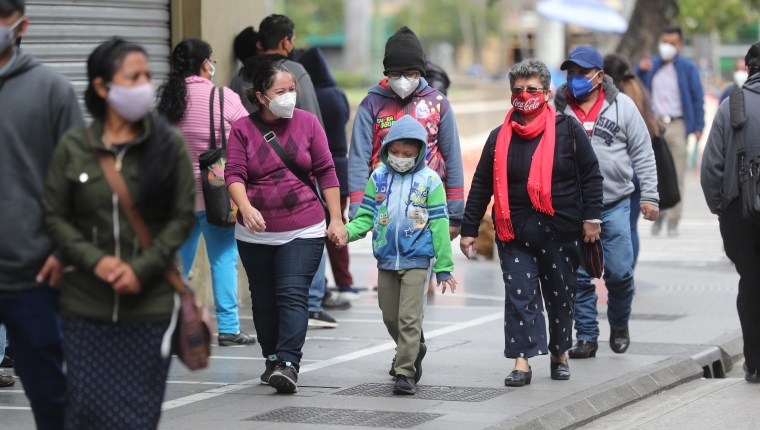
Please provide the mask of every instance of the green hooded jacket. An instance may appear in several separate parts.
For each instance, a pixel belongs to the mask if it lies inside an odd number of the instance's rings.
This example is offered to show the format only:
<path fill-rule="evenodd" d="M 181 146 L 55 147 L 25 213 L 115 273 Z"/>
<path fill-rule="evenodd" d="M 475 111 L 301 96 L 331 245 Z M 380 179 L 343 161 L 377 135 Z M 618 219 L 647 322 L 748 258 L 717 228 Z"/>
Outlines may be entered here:
<path fill-rule="evenodd" d="M 72 129 L 62 137 L 54 152 L 45 185 L 43 200 L 46 230 L 62 252 L 66 263 L 60 297 L 60 312 L 62 317 L 78 317 L 109 323 L 160 322 L 170 320 L 174 306 L 174 290 L 162 277 L 166 269 L 176 264 L 176 253 L 188 237 L 195 221 L 195 184 L 189 153 L 180 134 L 156 116 L 148 115 L 144 121 L 144 133 L 129 143 L 118 155 L 102 143 L 103 123 L 96 120 L 91 127 L 91 139 L 84 128 Z M 106 180 L 95 151 L 105 151 L 113 154 L 124 178 L 128 189 L 153 237 L 152 246 L 145 251 L 120 208 L 116 197 Z M 172 166 L 171 171 L 162 173 L 170 190 L 158 205 L 140 205 L 141 178 L 148 173 L 141 171 L 141 154 L 151 154 L 166 141 L 171 141 L 171 147 L 163 147 L 164 158 L 173 157 L 163 165 Z M 130 265 L 141 283 L 141 293 L 133 295 L 116 294 L 111 285 L 95 277 L 94 270 L 100 259 L 108 255 L 115 255 Z M 160 169 L 161 162 L 151 164 Z"/>

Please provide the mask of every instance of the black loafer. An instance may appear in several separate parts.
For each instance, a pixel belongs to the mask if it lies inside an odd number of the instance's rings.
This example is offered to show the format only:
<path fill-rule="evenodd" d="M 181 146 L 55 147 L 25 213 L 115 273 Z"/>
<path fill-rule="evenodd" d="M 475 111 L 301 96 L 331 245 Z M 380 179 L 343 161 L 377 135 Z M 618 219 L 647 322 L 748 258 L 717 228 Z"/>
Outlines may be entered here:
<path fill-rule="evenodd" d="M 218 342 L 219 346 L 230 346 L 249 345 L 253 345 L 257 342 L 255 336 L 249 335 L 241 331 L 236 334 L 219 333 L 218 338 Z"/>
<path fill-rule="evenodd" d="M 568 352 L 568 356 L 571 358 L 584 358 L 595 357 L 596 353 L 598 349 L 598 343 L 595 341 L 591 341 L 579 340 Z"/>
<path fill-rule="evenodd" d="M 760 375 L 758 371 L 756 369 L 754 372 L 750 372 L 747 367 L 746 362 L 743 367 L 743 368 L 745 372 L 745 379 L 747 382 L 756 383 L 760 383 Z"/>
<path fill-rule="evenodd" d="M 505 386 L 512 387 L 520 387 L 531 384 L 532 374 L 532 369 L 526 372 L 519 370 L 513 370 L 505 379 Z"/>
<path fill-rule="evenodd" d="M 630 337 L 628 327 L 623 330 L 611 330 L 610 342 L 610 346 L 612 350 L 616 353 L 621 354 L 626 352 L 630 345 Z"/>
<path fill-rule="evenodd" d="M 569 369 L 569 365 L 567 363 L 563 363 L 551 362 L 551 379 L 556 380 L 569 380 L 571 374 Z"/>

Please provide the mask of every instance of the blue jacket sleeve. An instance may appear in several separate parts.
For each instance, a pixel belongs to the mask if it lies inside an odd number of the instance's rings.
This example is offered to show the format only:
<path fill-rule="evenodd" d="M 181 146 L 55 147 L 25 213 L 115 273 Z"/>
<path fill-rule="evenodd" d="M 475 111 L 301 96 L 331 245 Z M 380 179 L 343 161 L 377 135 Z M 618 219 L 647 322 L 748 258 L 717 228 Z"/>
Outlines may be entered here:
<path fill-rule="evenodd" d="M 461 224 L 464 212 L 464 178 L 463 167 L 460 143 L 454 111 L 449 107 L 441 119 L 439 130 L 438 144 L 441 154 L 446 165 L 446 180 L 445 187 L 451 226 L 460 226 Z"/>
<path fill-rule="evenodd" d="M 689 91 L 694 111 L 695 118 L 694 129 L 692 130 L 687 130 L 687 133 L 702 132 L 705 126 L 704 114 L 704 92 L 702 87 L 701 80 L 697 67 L 692 62 L 688 70 Z"/>
<path fill-rule="evenodd" d="M 350 199 L 349 214 L 349 219 L 353 219 L 357 212 L 361 203 L 368 180 L 371 172 L 370 167 L 372 155 L 373 141 L 374 120 L 370 112 L 361 104 L 355 117 L 349 150 L 348 177 Z"/>

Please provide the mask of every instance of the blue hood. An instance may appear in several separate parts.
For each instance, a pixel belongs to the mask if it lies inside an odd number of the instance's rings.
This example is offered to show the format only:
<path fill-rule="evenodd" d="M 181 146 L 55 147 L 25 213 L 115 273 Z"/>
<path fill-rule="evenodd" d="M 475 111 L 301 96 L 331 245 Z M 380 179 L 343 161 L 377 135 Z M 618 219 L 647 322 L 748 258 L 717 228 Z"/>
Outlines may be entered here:
<path fill-rule="evenodd" d="M 388 162 L 388 144 L 398 140 L 407 139 L 416 140 L 421 143 L 421 148 L 415 165 L 408 173 L 418 172 L 425 167 L 425 159 L 427 144 L 427 133 L 421 123 L 409 115 L 405 115 L 395 122 L 391 127 L 384 141 L 380 151 L 383 162 L 387 165 L 389 169 L 393 170 Z"/>
<path fill-rule="evenodd" d="M 335 80 L 330 71 L 323 54 L 318 47 L 312 47 L 303 52 L 296 60 L 298 63 L 302 64 L 308 73 L 315 88 L 335 87 L 337 85 Z"/>

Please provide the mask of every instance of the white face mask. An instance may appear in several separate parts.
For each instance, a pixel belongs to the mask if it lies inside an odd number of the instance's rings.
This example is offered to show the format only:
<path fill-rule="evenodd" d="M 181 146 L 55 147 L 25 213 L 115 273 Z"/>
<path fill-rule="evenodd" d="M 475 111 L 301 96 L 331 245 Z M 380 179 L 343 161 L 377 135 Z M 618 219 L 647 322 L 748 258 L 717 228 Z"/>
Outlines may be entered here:
<path fill-rule="evenodd" d="M 405 99 L 409 96 L 416 90 L 419 85 L 419 78 L 409 79 L 404 76 L 400 76 L 399 78 L 389 78 L 388 84 L 392 91 L 403 99 Z"/>
<path fill-rule="evenodd" d="M 138 121 L 145 117 L 151 109 L 155 98 L 155 87 L 153 82 L 148 82 L 144 84 L 132 86 L 122 86 L 114 84 L 110 84 L 107 99 L 108 104 L 113 108 L 115 112 L 125 120 L 133 123 Z"/>
<path fill-rule="evenodd" d="M 270 102 L 268 108 L 276 117 L 289 119 L 293 117 L 293 114 L 296 102 L 296 92 L 289 92 L 270 100 L 267 96 L 265 96 Z"/>
<path fill-rule="evenodd" d="M 668 62 L 673 60 L 677 56 L 678 52 L 677 48 L 673 45 L 669 43 L 660 43 L 658 48 L 660 55 L 664 61 Z"/>
<path fill-rule="evenodd" d="M 391 167 L 396 171 L 400 173 L 404 173 L 412 169 L 416 162 L 416 158 L 400 158 L 395 156 L 391 154 L 388 154 L 388 160 Z"/>
<path fill-rule="evenodd" d="M 21 17 L 15 23 L 10 26 L 0 26 L 0 53 L 4 52 L 16 41 L 16 37 L 14 32 L 16 28 L 21 22 Z"/>
<path fill-rule="evenodd" d="M 734 82 L 738 87 L 742 87 L 748 78 L 748 72 L 745 70 L 738 70 L 734 72 L 733 77 Z"/>

